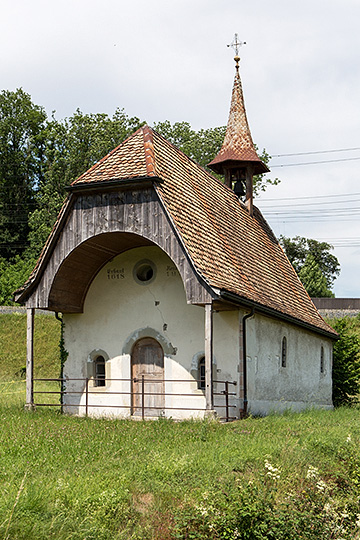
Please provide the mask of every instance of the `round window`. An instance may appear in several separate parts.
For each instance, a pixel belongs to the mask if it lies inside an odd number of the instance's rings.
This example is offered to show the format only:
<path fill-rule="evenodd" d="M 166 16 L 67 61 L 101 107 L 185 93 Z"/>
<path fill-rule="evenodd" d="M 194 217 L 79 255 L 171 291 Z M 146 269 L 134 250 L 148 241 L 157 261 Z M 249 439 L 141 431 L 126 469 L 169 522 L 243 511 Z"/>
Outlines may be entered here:
<path fill-rule="evenodd" d="M 133 274 L 136 281 L 140 284 L 148 284 L 155 279 L 156 273 L 156 269 L 155 265 L 152 261 L 148 260 L 142 260 L 137 263 L 134 268 Z"/>

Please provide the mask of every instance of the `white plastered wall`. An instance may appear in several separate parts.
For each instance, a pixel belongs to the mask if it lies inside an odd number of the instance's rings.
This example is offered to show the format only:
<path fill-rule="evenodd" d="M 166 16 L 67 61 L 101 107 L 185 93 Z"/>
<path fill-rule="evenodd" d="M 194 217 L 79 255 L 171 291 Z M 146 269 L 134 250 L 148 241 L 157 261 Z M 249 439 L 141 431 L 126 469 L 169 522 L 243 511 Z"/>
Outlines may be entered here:
<path fill-rule="evenodd" d="M 88 402 L 90 406 L 88 412 L 93 415 L 129 416 L 130 410 L 131 345 L 139 338 L 147 336 L 156 338 L 164 349 L 164 376 L 167 381 L 179 380 L 190 381 L 186 383 L 166 383 L 165 392 L 176 394 L 186 393 L 191 395 L 185 397 L 175 396 L 165 396 L 165 415 L 175 418 L 202 417 L 204 413 L 205 399 L 203 392 L 197 388 L 194 369 L 196 360 L 204 350 L 204 311 L 202 307 L 187 304 L 182 280 L 174 264 L 163 251 L 156 247 L 144 247 L 130 250 L 116 257 L 98 272 L 88 291 L 82 314 L 64 314 L 65 332 L 65 347 L 69 355 L 64 368 L 64 376 L 69 379 L 66 385 L 67 392 L 64 399 L 65 411 L 76 414 L 85 414 L 84 378 L 90 377 Z M 239 311 L 214 313 L 214 380 L 236 381 L 238 376 L 239 352 Z M 135 264 L 144 259 L 150 260 L 156 264 L 156 277 L 150 284 L 140 284 L 132 277 Z M 94 387 L 92 365 L 97 350 L 106 358 L 106 387 Z M 232 414 L 238 412 L 238 400 L 236 396 L 231 398 Z M 215 392 L 223 390 L 225 385 L 218 383 L 213 387 Z M 220 396 L 215 396 L 215 404 L 224 404 L 224 399 Z M 216 410 L 221 417 L 224 413 L 224 407 Z M 229 389 L 238 393 L 238 386 Z M 123 394 L 110 394 L 110 392 L 123 392 Z"/>
<path fill-rule="evenodd" d="M 267 414 L 273 411 L 281 411 L 288 409 L 298 411 L 312 406 L 326 408 L 332 408 L 332 341 L 327 338 L 285 322 L 279 321 L 258 314 L 247 322 L 247 350 L 249 411 L 253 414 Z M 282 367 L 282 337 L 286 338 L 287 348 L 286 367 Z M 320 368 L 321 358 L 321 346 L 324 352 L 324 360 L 323 373 Z"/>

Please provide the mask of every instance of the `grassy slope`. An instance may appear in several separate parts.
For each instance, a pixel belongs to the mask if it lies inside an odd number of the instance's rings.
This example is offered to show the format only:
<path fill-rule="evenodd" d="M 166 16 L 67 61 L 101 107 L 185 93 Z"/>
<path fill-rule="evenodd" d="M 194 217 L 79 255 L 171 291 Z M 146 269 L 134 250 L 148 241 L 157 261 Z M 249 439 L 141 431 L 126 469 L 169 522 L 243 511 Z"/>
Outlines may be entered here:
<path fill-rule="evenodd" d="M 17 377 L 17 373 L 26 365 L 26 314 L 0 314 L 0 380 L 4 379 L 9 380 Z M 60 324 L 53 316 L 43 315 L 35 315 L 35 322 L 34 345 L 35 364 L 34 368 L 36 377 L 58 377 L 60 369 L 59 364 L 59 356 Z"/>
<path fill-rule="evenodd" d="M 225 426 L 214 422 L 191 422 L 175 423 L 170 421 L 140 422 L 89 419 L 62 416 L 55 411 L 41 409 L 35 413 L 23 412 L 23 382 L 7 383 L 25 362 L 25 318 L 17 315 L 0 316 L 1 347 L 0 368 L 3 380 L 0 387 L 0 539 L 39 540 L 53 538 L 57 540 L 148 539 L 164 540 L 172 538 L 299 540 L 360 539 L 360 409 L 340 409 L 333 411 L 316 411 L 240 421 Z M 38 364 L 38 375 L 57 376 L 59 325 L 55 319 L 42 316 L 36 320 L 36 339 L 39 355 L 45 361 Z"/>
<path fill-rule="evenodd" d="M 24 412 L 20 407 L 3 405 L 0 410 L 3 429 L 0 434 L 0 538 L 39 540 L 47 538 L 87 540 L 116 539 L 221 538 L 268 539 L 359 539 L 360 511 L 360 435 L 359 410 L 339 409 L 333 412 L 314 411 L 301 414 L 252 419 L 226 424 L 211 422 L 190 422 L 176 423 L 169 421 L 137 422 L 66 417 L 49 410 L 34 413 Z"/>

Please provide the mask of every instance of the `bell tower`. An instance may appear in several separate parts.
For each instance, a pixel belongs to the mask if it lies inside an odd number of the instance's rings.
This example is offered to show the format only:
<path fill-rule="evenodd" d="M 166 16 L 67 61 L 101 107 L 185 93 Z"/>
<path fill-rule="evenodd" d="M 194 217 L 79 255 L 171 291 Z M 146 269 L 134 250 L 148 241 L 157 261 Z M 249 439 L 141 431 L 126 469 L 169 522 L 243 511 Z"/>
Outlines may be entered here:
<path fill-rule="evenodd" d="M 234 40 L 230 46 L 234 48 L 235 52 L 235 75 L 232 94 L 229 117 L 223 144 L 218 154 L 208 165 L 213 170 L 217 173 L 224 175 L 225 179 L 225 184 L 230 188 L 234 190 L 238 197 L 243 199 L 251 216 L 253 212 L 253 175 L 269 172 L 268 167 L 260 160 L 255 149 L 247 119 L 241 81 L 239 71 L 239 48 L 245 42 L 239 42 L 236 33 Z"/>

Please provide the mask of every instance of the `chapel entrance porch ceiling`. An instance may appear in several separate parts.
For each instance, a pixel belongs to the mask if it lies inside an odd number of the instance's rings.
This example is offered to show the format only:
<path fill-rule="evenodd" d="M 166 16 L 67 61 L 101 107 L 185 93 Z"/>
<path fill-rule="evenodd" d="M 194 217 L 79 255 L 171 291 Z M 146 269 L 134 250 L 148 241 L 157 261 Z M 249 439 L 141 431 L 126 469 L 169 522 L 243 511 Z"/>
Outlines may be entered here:
<path fill-rule="evenodd" d="M 49 298 L 49 310 L 64 312 L 82 312 L 86 294 L 93 280 L 101 268 L 112 259 L 116 256 L 130 249 L 147 246 L 154 246 L 155 244 L 146 238 L 132 233 L 118 232 L 105 233 L 92 237 L 84 242 L 74 249 L 62 263 L 54 278 L 50 291 Z"/>

